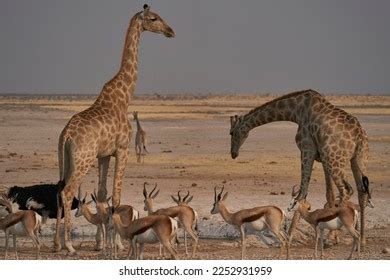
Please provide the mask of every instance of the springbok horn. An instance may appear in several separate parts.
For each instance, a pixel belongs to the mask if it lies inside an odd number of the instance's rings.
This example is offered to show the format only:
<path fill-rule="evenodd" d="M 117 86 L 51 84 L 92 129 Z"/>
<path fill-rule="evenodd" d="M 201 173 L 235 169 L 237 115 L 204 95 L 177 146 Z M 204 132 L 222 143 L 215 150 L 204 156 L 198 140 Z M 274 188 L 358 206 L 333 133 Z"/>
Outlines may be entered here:
<path fill-rule="evenodd" d="M 216 189 L 216 185 L 214 188 L 214 201 L 217 201 L 217 196 Z"/>
<path fill-rule="evenodd" d="M 178 192 L 178 201 L 181 202 L 182 202 L 180 194 L 180 189 Z"/>
<path fill-rule="evenodd" d="M 157 183 L 156 183 L 152 191 L 150 192 L 149 197 L 150 198 L 157 187 Z"/>
<path fill-rule="evenodd" d="M 143 190 L 143 194 L 145 198 L 147 198 L 147 194 L 146 187 L 147 182 L 144 182 Z"/>
<path fill-rule="evenodd" d="M 223 185 L 221 190 L 219 194 L 218 195 L 218 200 L 221 200 L 222 194 L 224 190 L 224 185 Z"/>
<path fill-rule="evenodd" d="M 188 191 L 187 190 L 187 195 L 183 198 L 183 202 L 185 202 L 185 201 L 189 196 L 190 192 Z"/>
<path fill-rule="evenodd" d="M 96 189 L 94 189 L 94 194 L 96 201 L 98 201 L 98 197 L 96 193 Z"/>

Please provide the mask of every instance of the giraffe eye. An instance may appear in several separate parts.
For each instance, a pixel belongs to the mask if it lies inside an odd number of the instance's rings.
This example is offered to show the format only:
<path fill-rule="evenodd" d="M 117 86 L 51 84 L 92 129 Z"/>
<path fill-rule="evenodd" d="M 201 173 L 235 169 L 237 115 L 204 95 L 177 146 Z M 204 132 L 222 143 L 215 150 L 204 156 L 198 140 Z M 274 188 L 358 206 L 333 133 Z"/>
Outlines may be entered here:
<path fill-rule="evenodd" d="M 157 18 L 150 18 L 150 20 L 154 22 L 155 20 L 156 22 Z"/>

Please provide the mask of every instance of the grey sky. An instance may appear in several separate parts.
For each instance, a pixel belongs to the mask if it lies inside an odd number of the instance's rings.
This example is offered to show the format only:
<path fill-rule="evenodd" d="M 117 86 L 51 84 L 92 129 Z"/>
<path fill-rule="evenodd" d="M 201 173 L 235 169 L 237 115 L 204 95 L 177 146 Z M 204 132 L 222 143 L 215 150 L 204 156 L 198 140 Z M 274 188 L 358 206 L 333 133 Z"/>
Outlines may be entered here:
<path fill-rule="evenodd" d="M 258 1 L 155 0 L 146 2 L 169 23 L 176 33 L 176 38 L 168 39 L 160 35 L 145 32 L 140 43 L 138 93 L 197 93 L 233 93 L 276 92 L 285 93 L 296 90 L 310 88 L 326 93 L 353 93 L 390 94 L 390 15 L 390 1 L 330 0 L 280 0 Z M 99 93 L 103 84 L 113 76 L 118 69 L 128 22 L 133 15 L 142 9 L 143 1 L 115 0 L 0 0 L 0 93 Z"/>

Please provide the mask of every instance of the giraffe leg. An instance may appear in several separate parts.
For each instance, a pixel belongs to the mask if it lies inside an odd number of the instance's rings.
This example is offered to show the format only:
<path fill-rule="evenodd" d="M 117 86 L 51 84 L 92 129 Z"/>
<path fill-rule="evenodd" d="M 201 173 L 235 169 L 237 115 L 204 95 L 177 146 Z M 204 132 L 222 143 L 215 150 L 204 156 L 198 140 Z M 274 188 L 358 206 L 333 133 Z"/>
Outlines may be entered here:
<path fill-rule="evenodd" d="M 331 208 L 335 206 L 335 189 L 331 176 L 327 170 L 324 165 L 323 166 L 322 164 L 325 177 L 326 187 L 326 195 L 327 205 L 325 205 L 329 208 Z M 329 240 L 334 239 L 334 240 L 336 244 L 339 242 L 339 238 L 340 232 L 339 230 L 330 230 L 328 234 L 328 238 Z"/>
<path fill-rule="evenodd" d="M 351 167 L 357 187 L 358 193 L 358 197 L 360 209 L 360 242 L 362 246 L 366 245 L 365 226 L 365 209 L 367 204 L 368 198 L 368 190 L 365 189 L 363 183 L 363 178 L 364 174 L 363 173 L 365 170 L 365 165 L 362 163 L 364 162 L 361 156 L 357 156 L 351 160 Z M 359 167 L 362 166 L 361 168 Z M 360 169 L 362 168 L 363 170 Z"/>
<path fill-rule="evenodd" d="M 325 177 L 326 189 L 326 194 L 327 206 L 330 208 L 335 206 L 335 191 L 333 182 L 331 176 L 323 164 L 323 169 Z"/>
<path fill-rule="evenodd" d="M 70 213 L 71 209 L 71 205 L 74 194 L 71 189 L 67 188 L 67 185 L 61 193 L 61 198 L 63 203 L 64 211 L 64 221 L 65 225 L 64 236 L 64 244 L 70 255 L 74 254 L 75 250 L 72 245 L 70 236 L 71 230 L 71 217 Z M 74 184 L 71 184 L 70 187 L 71 188 Z"/>
<path fill-rule="evenodd" d="M 61 225 L 62 215 L 63 209 L 61 201 L 60 203 L 59 195 L 57 195 L 57 208 L 56 227 L 56 232 L 54 238 L 54 247 L 53 251 L 56 252 L 60 252 L 61 250 L 61 244 L 60 237 Z"/>
<path fill-rule="evenodd" d="M 99 179 L 98 194 L 98 201 L 104 201 L 107 197 L 107 177 L 110 160 L 111 156 L 107 156 L 107 157 L 98 158 Z"/>
<path fill-rule="evenodd" d="M 120 205 L 121 192 L 122 184 L 122 180 L 124 172 L 128 158 L 128 151 L 127 147 L 123 149 L 118 149 L 115 155 L 116 161 L 115 161 L 114 182 L 112 200 L 113 206 L 116 207 Z"/>
<path fill-rule="evenodd" d="M 70 236 L 71 234 L 71 206 L 75 193 L 76 189 L 81 185 L 82 179 L 85 175 L 92 164 L 94 159 L 92 158 L 86 158 L 81 161 L 85 164 L 81 167 L 76 165 L 73 169 L 74 170 L 61 193 L 62 204 L 64 208 L 64 221 L 65 225 L 64 236 L 64 244 L 69 253 L 70 254 L 74 254 L 75 250 L 72 245 Z"/>
<path fill-rule="evenodd" d="M 298 200 L 306 197 L 311 176 L 313 166 L 315 158 L 316 158 L 316 150 L 312 150 L 314 149 L 312 148 L 305 148 L 301 150 L 301 179 L 300 190 L 299 194 L 297 198 Z M 311 145 L 308 145 L 308 147 L 311 147 Z"/>

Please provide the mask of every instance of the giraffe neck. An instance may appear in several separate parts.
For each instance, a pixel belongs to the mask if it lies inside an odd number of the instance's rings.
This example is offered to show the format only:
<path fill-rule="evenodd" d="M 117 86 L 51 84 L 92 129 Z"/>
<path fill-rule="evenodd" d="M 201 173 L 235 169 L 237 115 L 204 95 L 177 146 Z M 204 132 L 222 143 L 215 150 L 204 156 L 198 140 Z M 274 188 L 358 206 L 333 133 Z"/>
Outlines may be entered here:
<path fill-rule="evenodd" d="M 322 98 L 320 94 L 312 90 L 303 90 L 305 91 L 295 92 L 281 97 L 273 100 L 262 105 L 250 111 L 248 114 L 244 115 L 244 123 L 247 127 L 250 130 L 254 128 L 271 122 L 280 121 L 289 121 L 294 122 L 300 125 L 305 121 L 304 116 L 310 106 L 312 102 L 313 96 L 317 101 L 319 97 Z"/>
<path fill-rule="evenodd" d="M 143 30 L 141 21 L 137 13 L 130 21 L 126 36 L 120 68 L 117 74 L 109 81 L 105 84 L 101 93 L 95 102 L 95 105 L 103 107 L 107 105 L 112 106 L 114 102 L 121 108 L 127 112 L 127 109 L 134 93 L 137 80 L 138 68 L 138 48 L 141 35 Z"/>
<path fill-rule="evenodd" d="M 137 130 L 140 131 L 141 130 L 141 126 L 138 118 L 136 118 Z"/>
<path fill-rule="evenodd" d="M 220 213 L 222 217 L 227 223 L 232 224 L 232 214 L 224 204 L 220 203 L 219 208 Z"/>

